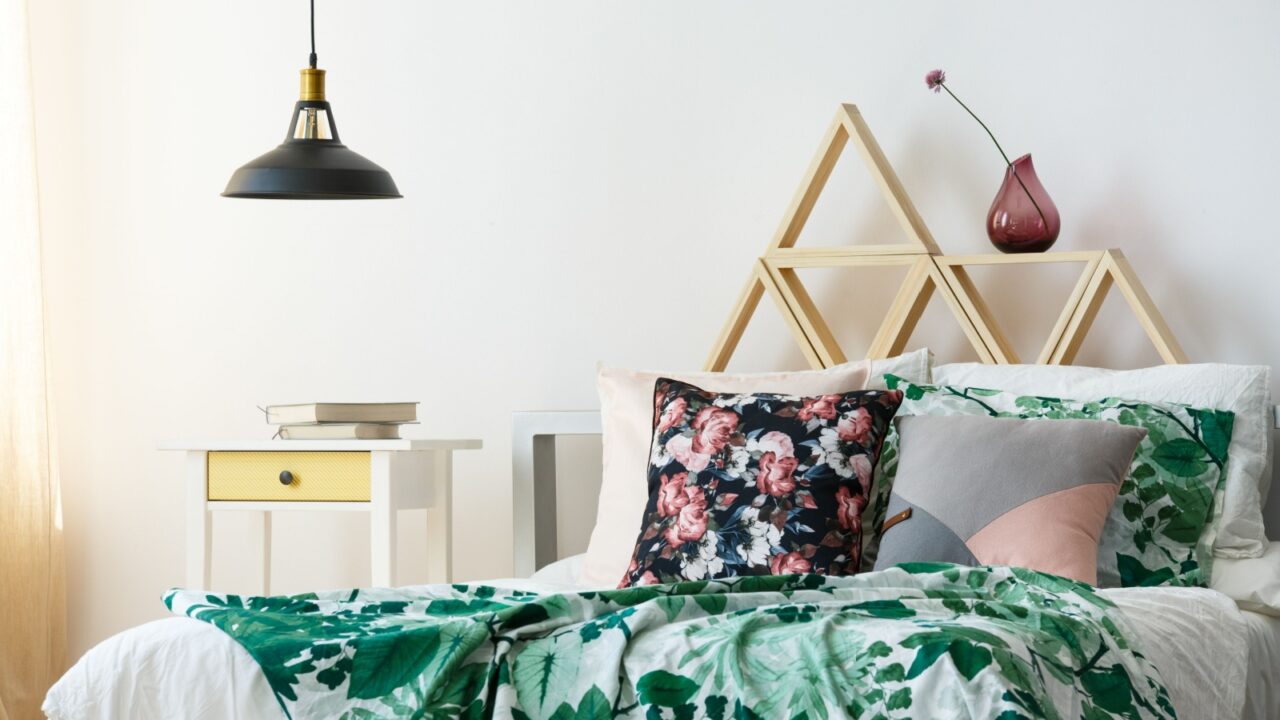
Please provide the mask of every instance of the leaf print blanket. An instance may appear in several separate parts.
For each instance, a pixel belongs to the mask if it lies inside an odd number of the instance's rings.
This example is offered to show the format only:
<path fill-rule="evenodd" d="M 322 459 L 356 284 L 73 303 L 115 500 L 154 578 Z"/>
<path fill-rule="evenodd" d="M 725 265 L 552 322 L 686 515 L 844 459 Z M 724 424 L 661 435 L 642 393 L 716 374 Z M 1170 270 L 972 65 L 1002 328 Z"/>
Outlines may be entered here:
<path fill-rule="evenodd" d="M 972 568 L 943 564 L 910 564 L 845 578 L 810 575 L 748 577 L 590 592 L 540 594 L 475 585 L 340 591 L 284 597 L 243 597 L 174 589 L 164 598 L 171 611 L 211 623 L 241 643 L 260 664 L 286 716 L 293 718 L 642 718 L 1002 718 L 1172 718 L 1176 715 L 1156 670 L 1134 645 L 1112 605 L 1085 584 L 1017 568 Z"/>

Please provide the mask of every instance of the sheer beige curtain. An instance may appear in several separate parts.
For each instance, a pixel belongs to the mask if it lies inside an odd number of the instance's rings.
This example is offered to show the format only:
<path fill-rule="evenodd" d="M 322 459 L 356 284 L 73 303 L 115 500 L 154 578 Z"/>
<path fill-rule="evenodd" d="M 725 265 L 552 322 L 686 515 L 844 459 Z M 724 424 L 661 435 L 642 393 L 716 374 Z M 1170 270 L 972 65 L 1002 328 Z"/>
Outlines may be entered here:
<path fill-rule="evenodd" d="M 65 638 L 64 579 L 58 487 L 52 443 L 46 357 L 40 240 L 26 0 L 0 0 L 0 720 L 42 717 L 39 709 L 44 693 L 63 668 Z"/>

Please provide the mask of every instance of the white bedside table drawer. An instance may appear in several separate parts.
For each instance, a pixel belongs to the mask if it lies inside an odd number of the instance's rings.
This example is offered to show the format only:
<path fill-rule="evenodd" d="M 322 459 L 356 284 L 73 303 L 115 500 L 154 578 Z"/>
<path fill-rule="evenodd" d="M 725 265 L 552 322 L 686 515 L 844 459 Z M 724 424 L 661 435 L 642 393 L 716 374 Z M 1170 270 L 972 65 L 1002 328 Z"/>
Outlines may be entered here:
<path fill-rule="evenodd" d="M 370 498 L 371 465 L 369 452 L 302 451 L 208 451 L 207 456 L 208 470 L 207 499 L 211 501 L 353 502 L 368 502 Z M 280 478 L 285 471 L 292 475 L 292 481 L 286 484 Z"/>

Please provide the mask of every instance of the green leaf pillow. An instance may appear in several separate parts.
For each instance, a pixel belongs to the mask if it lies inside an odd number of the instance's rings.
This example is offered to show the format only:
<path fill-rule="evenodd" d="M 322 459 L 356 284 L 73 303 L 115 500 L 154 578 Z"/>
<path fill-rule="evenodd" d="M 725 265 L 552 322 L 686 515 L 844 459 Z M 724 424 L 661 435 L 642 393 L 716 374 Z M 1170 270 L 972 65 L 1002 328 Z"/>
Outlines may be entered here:
<path fill-rule="evenodd" d="M 1215 498 L 1221 494 L 1234 418 L 1232 412 L 1195 408 L 1180 404 L 1143 402 L 1113 398 L 1085 401 L 1018 395 L 997 390 L 946 386 L 918 385 L 888 374 L 887 387 L 905 392 L 898 415 L 981 415 L 1030 419 L 1095 419 L 1144 428 L 1149 434 L 1140 444 L 1105 525 L 1099 542 L 1098 583 L 1100 587 L 1169 585 L 1206 586 L 1211 571 Z M 870 546 L 863 550 L 864 564 L 874 562 L 880 531 L 898 464 L 898 434 L 892 428 L 886 439 L 865 516 L 870 519 Z"/>

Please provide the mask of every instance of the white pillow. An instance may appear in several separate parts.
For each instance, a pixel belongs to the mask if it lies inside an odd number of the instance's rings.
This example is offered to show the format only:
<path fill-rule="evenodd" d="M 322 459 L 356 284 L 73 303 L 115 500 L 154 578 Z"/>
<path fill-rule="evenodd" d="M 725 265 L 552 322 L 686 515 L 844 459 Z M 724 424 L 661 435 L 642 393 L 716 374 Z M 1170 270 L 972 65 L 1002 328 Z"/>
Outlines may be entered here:
<path fill-rule="evenodd" d="M 537 570 L 529 579 L 533 581 L 559 585 L 579 586 L 585 554 L 577 554 L 569 557 L 560 559 Z M 615 586 L 610 584 L 610 588 Z"/>
<path fill-rule="evenodd" d="M 1258 558 L 1224 559 L 1217 560 L 1213 566 L 1210 587 L 1232 598 L 1240 608 L 1272 616 L 1280 616 L 1280 543 L 1269 543 L 1263 556 Z"/>
<path fill-rule="evenodd" d="M 646 471 L 653 428 L 654 384 L 662 376 L 696 385 L 712 392 L 768 392 L 808 396 L 884 387 L 883 375 L 889 373 L 920 382 L 929 382 L 932 356 L 924 349 L 889 359 L 848 363 L 824 370 L 751 374 L 734 374 L 703 372 L 655 372 L 599 367 L 597 381 L 600 396 L 603 437 L 603 474 L 596 521 L 588 546 L 580 580 L 584 586 L 615 587 L 622 578 L 631 559 L 649 495 Z"/>
<path fill-rule="evenodd" d="M 1031 365 L 988 365 L 967 363 L 942 365 L 934 369 L 934 383 L 998 389 L 1016 393 L 1085 400 L 1106 396 L 1151 402 L 1174 402 L 1207 409 L 1228 410 L 1236 414 L 1228 453 L 1227 478 L 1221 495 L 1217 499 L 1211 540 L 1216 558 L 1256 558 L 1262 555 L 1268 544 L 1264 529 L 1262 509 L 1271 480 L 1270 367 L 1218 364 L 1168 365 L 1125 371 L 1069 366 Z"/>

